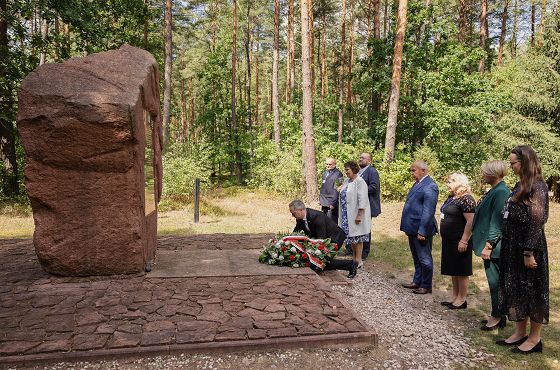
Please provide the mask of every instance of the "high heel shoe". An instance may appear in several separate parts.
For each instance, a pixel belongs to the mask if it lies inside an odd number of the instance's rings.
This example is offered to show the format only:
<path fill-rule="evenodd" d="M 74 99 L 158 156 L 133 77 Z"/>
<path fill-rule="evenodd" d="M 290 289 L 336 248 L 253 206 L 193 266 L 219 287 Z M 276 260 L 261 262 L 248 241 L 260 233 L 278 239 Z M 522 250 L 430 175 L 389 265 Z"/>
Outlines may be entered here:
<path fill-rule="evenodd" d="M 525 336 L 515 341 L 510 343 L 505 340 L 499 340 L 495 342 L 497 345 L 504 346 L 516 346 L 521 344 L 527 340 L 528 336 Z"/>
<path fill-rule="evenodd" d="M 542 353 L 543 348 L 543 344 L 541 339 L 534 347 L 526 351 L 522 350 L 518 347 L 512 348 L 511 352 L 516 353 L 524 354 L 526 355 L 532 353 Z"/>
<path fill-rule="evenodd" d="M 507 321 L 505 316 L 502 316 L 499 322 L 496 324 L 492 326 L 487 326 L 487 322 L 479 328 L 484 331 L 490 331 L 494 330 L 498 328 L 502 329 L 506 327 Z"/>
<path fill-rule="evenodd" d="M 357 264 L 354 262 L 352 262 L 352 264 L 350 268 L 349 274 L 346 277 L 351 279 L 355 277 L 357 273 Z"/>
<path fill-rule="evenodd" d="M 451 303 L 452 304 L 448 305 L 448 308 L 453 310 L 460 309 L 466 309 L 467 307 L 467 301 L 464 301 L 461 305 L 457 306 Z"/>

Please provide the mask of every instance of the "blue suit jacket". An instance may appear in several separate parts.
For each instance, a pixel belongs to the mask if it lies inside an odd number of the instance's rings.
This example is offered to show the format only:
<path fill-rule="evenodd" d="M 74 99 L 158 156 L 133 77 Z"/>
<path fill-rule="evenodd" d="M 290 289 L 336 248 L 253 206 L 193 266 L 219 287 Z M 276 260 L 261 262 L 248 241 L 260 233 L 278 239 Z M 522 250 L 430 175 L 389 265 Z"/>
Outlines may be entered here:
<path fill-rule="evenodd" d="M 364 179 L 368 187 L 368 195 L 371 212 L 371 217 L 377 217 L 381 213 L 380 200 L 380 179 L 378 171 L 372 166 L 368 166 L 360 176 Z"/>
<path fill-rule="evenodd" d="M 412 235 L 419 234 L 425 236 L 430 236 L 437 233 L 437 223 L 434 215 L 438 199 L 439 191 L 437 185 L 430 176 L 426 176 L 422 181 L 411 188 L 408 193 L 404 206 L 401 219 L 400 230 L 404 232 L 408 235 Z"/>

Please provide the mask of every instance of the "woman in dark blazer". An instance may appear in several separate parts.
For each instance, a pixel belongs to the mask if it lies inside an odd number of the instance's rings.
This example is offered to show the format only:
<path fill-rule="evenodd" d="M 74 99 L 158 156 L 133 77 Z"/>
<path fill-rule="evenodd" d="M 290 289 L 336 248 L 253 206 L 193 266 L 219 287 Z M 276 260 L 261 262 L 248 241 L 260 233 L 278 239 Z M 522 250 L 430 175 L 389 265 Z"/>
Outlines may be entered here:
<path fill-rule="evenodd" d="M 471 239 L 475 255 L 481 257 L 483 261 L 491 296 L 491 312 L 487 320 L 481 328 L 483 330 L 491 330 L 505 327 L 506 323 L 506 317 L 499 311 L 498 302 L 499 260 L 502 234 L 501 230 L 502 222 L 502 210 L 509 195 L 510 191 L 503 181 L 507 173 L 507 167 L 503 161 L 491 161 L 481 165 L 481 171 L 482 181 L 491 186 L 490 190 L 480 199 L 476 208 L 473 223 L 472 235 Z"/>

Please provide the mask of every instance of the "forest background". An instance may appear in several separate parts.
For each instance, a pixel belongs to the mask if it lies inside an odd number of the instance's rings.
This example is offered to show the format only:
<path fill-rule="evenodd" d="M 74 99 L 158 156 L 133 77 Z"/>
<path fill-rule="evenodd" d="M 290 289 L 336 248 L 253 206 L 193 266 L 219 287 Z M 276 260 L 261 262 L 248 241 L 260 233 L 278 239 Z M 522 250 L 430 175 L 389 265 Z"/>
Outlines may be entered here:
<path fill-rule="evenodd" d="M 372 152 L 382 180 L 382 199 L 401 200 L 406 194 L 410 161 L 415 158 L 427 159 L 437 180 L 443 181 L 446 173 L 459 170 L 469 175 L 476 191 L 482 192 L 478 172 L 482 162 L 489 159 L 505 159 L 511 147 L 521 144 L 533 145 L 540 157 L 551 192 L 559 197 L 560 155 L 560 14 L 557 1 L 513 0 L 302 0 L 199 0 L 195 1 L 161 0 L 0 0 L 0 153 L 2 160 L 0 199 L 4 202 L 28 205 L 23 182 L 24 155 L 16 129 L 17 91 L 23 78 L 39 65 L 120 47 L 124 42 L 151 51 L 160 65 L 165 141 L 163 210 L 181 207 L 191 201 L 193 180 L 200 177 L 207 190 L 236 184 L 313 200 L 317 197 L 317 180 L 327 156 L 337 158 L 339 165 L 365 151 Z M 394 143 L 390 140 L 391 124 L 396 125 Z M 311 95 L 304 94 L 306 82 Z M 310 69 L 301 68 L 304 60 Z"/>

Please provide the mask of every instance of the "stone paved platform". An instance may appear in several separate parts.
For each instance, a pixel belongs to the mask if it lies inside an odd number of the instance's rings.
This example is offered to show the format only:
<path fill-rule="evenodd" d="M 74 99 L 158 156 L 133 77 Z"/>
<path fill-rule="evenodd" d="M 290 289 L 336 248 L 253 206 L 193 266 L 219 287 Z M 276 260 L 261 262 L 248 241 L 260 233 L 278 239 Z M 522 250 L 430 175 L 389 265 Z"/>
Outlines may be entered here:
<path fill-rule="evenodd" d="M 352 310 L 344 306 L 337 294 L 331 291 L 330 284 L 342 281 L 340 276 L 329 272 L 324 279 L 308 271 L 287 269 L 285 275 L 212 276 L 161 277 L 157 273 L 157 262 L 154 268 L 154 274 L 101 277 L 73 278 L 50 276 L 42 270 L 35 255 L 31 239 L 0 240 L 0 258 L 4 266 L 0 274 L 0 365 L 45 361 L 54 361 L 177 353 L 227 351 L 336 345 L 377 345 L 377 336 Z M 271 235 L 236 235 L 214 234 L 183 237 L 163 237 L 159 239 L 159 251 L 164 255 L 178 250 L 195 257 L 198 251 L 207 251 L 206 255 L 212 251 L 233 252 L 241 247 L 253 255 Z"/>

